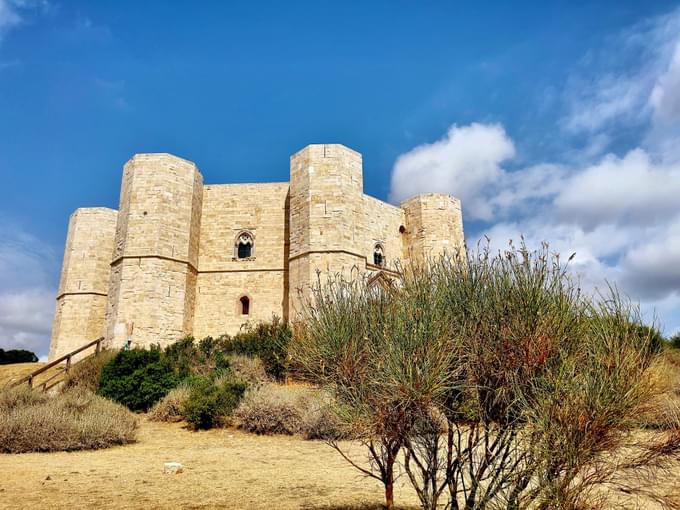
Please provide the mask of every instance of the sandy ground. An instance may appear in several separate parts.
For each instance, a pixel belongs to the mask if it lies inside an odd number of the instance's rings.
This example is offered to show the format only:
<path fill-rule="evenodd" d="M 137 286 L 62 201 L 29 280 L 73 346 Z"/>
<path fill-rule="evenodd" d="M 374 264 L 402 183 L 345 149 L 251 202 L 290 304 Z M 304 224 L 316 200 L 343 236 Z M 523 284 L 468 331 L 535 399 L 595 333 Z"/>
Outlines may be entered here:
<path fill-rule="evenodd" d="M 149 422 L 143 415 L 140 419 L 139 441 L 135 444 L 95 451 L 19 454 L 0 454 L 0 509 L 108 508 L 181 509 L 217 508 L 240 509 L 377 510 L 383 500 L 382 486 L 376 481 L 361 476 L 325 443 L 284 436 L 258 436 L 227 428 L 192 433 L 180 425 Z M 397 483 L 395 499 L 400 509 L 418 509 L 417 498 L 404 476 Z M 621 500 L 621 508 L 655 509 L 659 507 L 640 500 Z M 163 464 L 170 461 L 181 462 L 185 470 L 177 475 L 163 474 Z M 364 458 L 362 448 L 346 442 L 345 446 L 358 461 Z"/>
<path fill-rule="evenodd" d="M 376 481 L 362 477 L 333 450 L 322 442 L 279 436 L 257 436 L 230 429 L 190 432 L 178 424 L 161 424 L 149 422 L 143 416 L 140 420 L 139 440 L 137 444 L 96 451 L 22 454 L 18 455 L 0 454 L 0 508 L 134 508 L 327 509 L 378 509 L 383 499 L 382 486 Z M 396 501 L 403 508 L 417 508 L 417 499 L 405 478 L 398 481 Z M 174 460 L 183 464 L 185 472 L 175 475 L 163 475 L 163 463 Z M 362 450 L 354 448 L 354 452 L 359 459 L 363 458 Z"/>

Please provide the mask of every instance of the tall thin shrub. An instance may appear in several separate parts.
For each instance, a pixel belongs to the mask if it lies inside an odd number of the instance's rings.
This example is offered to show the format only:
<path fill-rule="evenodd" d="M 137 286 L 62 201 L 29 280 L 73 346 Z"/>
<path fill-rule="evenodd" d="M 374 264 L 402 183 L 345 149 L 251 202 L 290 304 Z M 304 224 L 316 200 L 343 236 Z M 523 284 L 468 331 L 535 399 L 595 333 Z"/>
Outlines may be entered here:
<path fill-rule="evenodd" d="M 305 322 L 298 324 L 290 352 L 293 366 L 299 374 L 329 389 L 345 410 L 344 419 L 367 447 L 369 467 L 350 459 L 337 444 L 333 445 L 360 470 L 384 483 L 387 508 L 393 508 L 394 471 L 400 463 L 417 491 L 423 508 L 434 509 L 442 503 L 451 508 L 550 508 L 573 509 L 598 506 L 605 488 L 617 487 L 632 497 L 644 493 L 664 502 L 666 496 L 650 490 L 655 476 L 661 476 L 680 450 L 680 430 L 677 423 L 659 435 L 638 435 L 636 419 L 657 390 L 648 381 L 649 371 L 660 354 L 653 328 L 643 326 L 638 309 L 611 288 L 602 295 L 585 295 L 565 264 L 545 246 L 532 253 L 524 245 L 494 255 L 485 248 L 460 257 L 438 259 L 404 269 L 400 283 L 389 289 L 370 288 L 364 281 L 347 281 L 337 278 L 315 288 Z"/>

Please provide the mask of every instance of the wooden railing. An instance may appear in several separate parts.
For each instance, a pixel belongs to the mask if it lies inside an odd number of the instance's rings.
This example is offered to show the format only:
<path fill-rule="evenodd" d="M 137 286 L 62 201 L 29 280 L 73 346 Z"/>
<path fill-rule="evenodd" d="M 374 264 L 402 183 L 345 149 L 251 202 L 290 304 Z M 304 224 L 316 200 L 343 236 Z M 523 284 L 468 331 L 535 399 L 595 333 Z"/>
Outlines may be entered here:
<path fill-rule="evenodd" d="M 43 391 L 46 391 L 63 381 L 63 379 L 56 379 L 62 376 L 66 376 L 71 369 L 73 356 L 82 352 L 94 346 L 95 350 L 94 355 L 100 354 L 104 338 L 103 337 L 82 346 L 75 350 L 43 366 L 26 376 L 12 384 L 13 388 L 22 384 L 27 383 L 30 388 L 34 388 L 35 377 L 66 360 L 66 365 L 52 375 L 47 379 L 38 385 Z"/>

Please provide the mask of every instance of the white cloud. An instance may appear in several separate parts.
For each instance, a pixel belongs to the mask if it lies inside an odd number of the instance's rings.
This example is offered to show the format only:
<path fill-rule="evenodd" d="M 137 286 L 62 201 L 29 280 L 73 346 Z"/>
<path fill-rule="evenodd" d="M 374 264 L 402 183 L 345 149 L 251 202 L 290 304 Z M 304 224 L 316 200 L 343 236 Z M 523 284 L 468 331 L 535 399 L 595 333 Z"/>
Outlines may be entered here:
<path fill-rule="evenodd" d="M 398 158 L 395 164 L 391 179 L 391 200 L 399 201 L 422 192 L 447 192 L 455 189 L 458 197 L 465 201 L 468 211 L 472 218 L 491 219 L 493 212 L 489 204 L 479 197 L 484 195 L 484 187 L 501 177 L 502 171 L 499 164 L 515 155 L 514 145 L 500 125 L 487 125 L 474 123 L 468 126 L 460 127 L 453 125 L 442 139 L 433 143 L 419 146 Z"/>
<path fill-rule="evenodd" d="M 680 180 L 680 166 L 655 165 L 644 150 L 636 148 L 621 158 L 609 154 L 599 162 L 582 170 L 577 171 L 563 183 L 563 187 L 554 200 L 555 209 L 565 222 L 575 222 L 588 229 L 604 223 L 635 223 L 648 224 L 667 219 L 669 215 L 679 214 Z"/>
<path fill-rule="evenodd" d="M 610 128 L 619 129 L 625 125 L 643 123 L 652 115 L 660 119 L 670 116 L 677 118 L 680 113 L 680 41 L 677 36 L 680 31 L 680 8 L 668 14 L 640 22 L 611 41 L 600 50 L 589 54 L 582 64 L 583 69 L 573 73 L 565 89 L 564 95 L 568 105 L 568 113 L 562 123 L 568 132 L 592 134 Z"/>

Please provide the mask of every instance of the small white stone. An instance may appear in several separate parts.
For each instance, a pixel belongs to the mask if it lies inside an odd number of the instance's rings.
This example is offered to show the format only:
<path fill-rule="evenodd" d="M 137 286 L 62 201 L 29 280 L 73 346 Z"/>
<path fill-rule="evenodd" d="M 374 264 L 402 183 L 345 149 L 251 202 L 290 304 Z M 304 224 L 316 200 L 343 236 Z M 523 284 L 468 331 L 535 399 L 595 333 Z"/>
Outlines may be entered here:
<path fill-rule="evenodd" d="M 178 474 L 183 472 L 183 467 L 181 463 L 175 462 L 168 462 L 164 463 L 164 474 Z"/>

